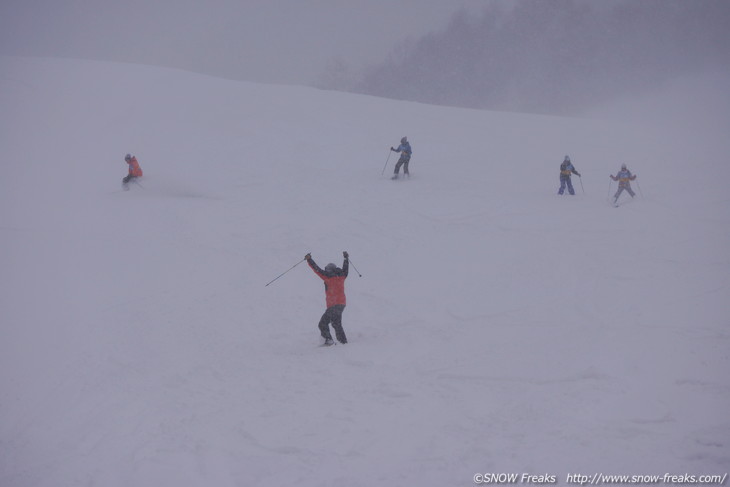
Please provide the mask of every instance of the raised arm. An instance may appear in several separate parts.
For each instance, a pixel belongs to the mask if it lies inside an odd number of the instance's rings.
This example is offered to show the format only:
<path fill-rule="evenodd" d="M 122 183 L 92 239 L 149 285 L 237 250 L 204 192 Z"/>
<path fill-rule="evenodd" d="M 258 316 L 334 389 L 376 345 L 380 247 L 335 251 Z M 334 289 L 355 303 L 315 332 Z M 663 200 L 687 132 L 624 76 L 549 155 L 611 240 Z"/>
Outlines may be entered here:
<path fill-rule="evenodd" d="M 320 278 L 325 279 L 324 271 L 317 265 L 313 259 L 312 260 L 311 254 L 307 254 L 305 257 L 309 266 Z"/>

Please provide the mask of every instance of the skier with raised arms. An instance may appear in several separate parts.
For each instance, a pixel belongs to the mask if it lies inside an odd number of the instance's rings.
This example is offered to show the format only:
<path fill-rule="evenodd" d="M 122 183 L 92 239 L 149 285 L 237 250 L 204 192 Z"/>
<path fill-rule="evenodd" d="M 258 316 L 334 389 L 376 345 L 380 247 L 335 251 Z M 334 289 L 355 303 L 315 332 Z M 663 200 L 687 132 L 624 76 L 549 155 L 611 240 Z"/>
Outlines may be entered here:
<path fill-rule="evenodd" d="M 324 282 L 326 298 L 326 309 L 320 320 L 318 325 L 321 335 L 325 340 L 324 345 L 330 346 L 334 344 L 329 326 L 331 324 L 335 331 L 335 335 L 338 341 L 343 344 L 347 343 L 347 339 L 342 324 L 342 314 L 346 305 L 346 298 L 344 288 L 345 279 L 347 278 L 349 269 L 349 254 L 344 250 L 343 255 L 344 259 L 342 268 L 338 268 L 334 263 L 327 264 L 324 269 L 321 269 L 312 258 L 310 253 L 306 254 L 305 259 L 310 267 Z"/>

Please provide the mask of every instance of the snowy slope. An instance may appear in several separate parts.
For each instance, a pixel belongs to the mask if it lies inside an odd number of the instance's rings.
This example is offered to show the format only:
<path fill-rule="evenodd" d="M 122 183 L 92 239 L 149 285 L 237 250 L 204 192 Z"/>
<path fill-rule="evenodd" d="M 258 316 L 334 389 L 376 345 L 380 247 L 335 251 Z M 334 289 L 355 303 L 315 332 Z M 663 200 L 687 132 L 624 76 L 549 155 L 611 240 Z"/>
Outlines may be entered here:
<path fill-rule="evenodd" d="M 471 486 L 477 472 L 552 474 L 563 484 L 568 474 L 723 474 L 730 470 L 730 201 L 726 187 L 730 103 L 722 80 L 685 80 L 649 98 L 611 107 L 611 118 L 570 119 L 445 108 L 295 87 L 240 83 L 162 68 L 69 60 L 0 58 L 0 144 L 4 154 L 0 185 L 0 485 L 9 487 L 108 486 Z M 321 281 L 303 263 L 269 286 L 264 285 L 311 253 L 319 265 L 340 261 L 345 249 L 362 277 L 351 269 L 344 323 L 350 344 L 322 349 L 316 325 L 325 305 Z M 616 209 L 606 203 L 610 178 L 624 161 L 637 175 L 642 195 Z M 396 158 L 387 150 L 406 134 L 414 147 L 411 181 L 387 180 Z M 568 153 L 584 178 L 573 178 L 579 195 L 556 197 L 558 165 Z M 120 192 L 125 152 L 136 153 L 145 173 L 141 188 Z"/>

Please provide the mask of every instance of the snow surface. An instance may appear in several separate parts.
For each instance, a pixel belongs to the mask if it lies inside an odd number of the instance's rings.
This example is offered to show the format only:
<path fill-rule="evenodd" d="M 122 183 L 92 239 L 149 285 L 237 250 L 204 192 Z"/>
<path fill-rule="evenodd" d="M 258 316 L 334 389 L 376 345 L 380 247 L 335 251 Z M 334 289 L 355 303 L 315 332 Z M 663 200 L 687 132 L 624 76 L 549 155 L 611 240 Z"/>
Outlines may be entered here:
<path fill-rule="evenodd" d="M 303 88 L 227 81 L 171 69 L 87 61 L 0 57 L 0 145 L 4 156 L 0 192 L 0 479 L 2 487 L 119 486 L 467 486 L 478 472 L 552 474 L 563 484 L 567 474 L 723 474 L 730 470 L 730 180 L 727 83 L 715 78 L 684 80 L 647 98 L 614 105 L 611 117 L 576 119 L 446 108 Z M 346 249 L 361 276 L 350 270 L 344 325 L 351 343 L 322 349 L 316 325 L 325 305 L 322 282 L 302 263 L 269 286 L 264 285 L 311 253 L 319 265 L 340 261 Z M 615 209 L 608 204 L 609 178 L 624 161 L 636 175 L 637 198 Z M 405 134 L 414 148 L 410 181 L 389 181 L 396 155 L 388 151 Z M 574 179 L 577 196 L 556 196 L 559 164 L 568 153 L 583 177 Z M 120 192 L 127 151 L 136 154 L 145 173 L 141 186 Z"/>

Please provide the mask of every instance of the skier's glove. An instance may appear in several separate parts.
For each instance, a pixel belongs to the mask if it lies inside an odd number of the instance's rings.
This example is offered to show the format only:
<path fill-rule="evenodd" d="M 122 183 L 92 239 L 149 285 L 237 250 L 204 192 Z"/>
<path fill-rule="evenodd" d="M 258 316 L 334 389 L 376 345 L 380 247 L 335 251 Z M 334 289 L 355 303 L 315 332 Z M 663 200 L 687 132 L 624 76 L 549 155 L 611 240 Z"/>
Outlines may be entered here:
<path fill-rule="evenodd" d="M 305 255 L 305 260 L 310 261 L 312 257 L 311 258 L 311 253 L 309 253 Z"/>
<path fill-rule="evenodd" d="M 392 146 L 390 149 L 391 151 L 395 151 L 395 150 Z"/>
<path fill-rule="evenodd" d="M 575 173 L 579 176 L 577 177 L 581 177 L 581 174 L 579 173 Z"/>
<path fill-rule="evenodd" d="M 343 255 L 345 259 L 348 259 L 349 257 L 349 255 L 347 251 L 343 251 Z"/>

